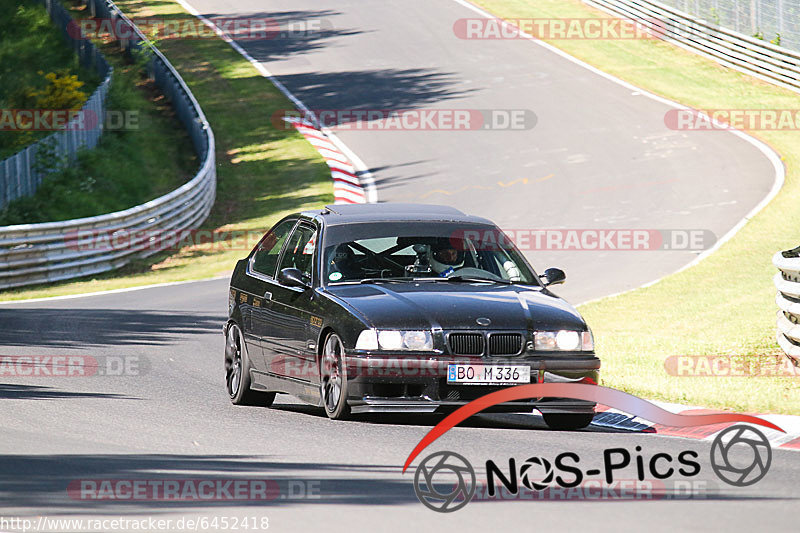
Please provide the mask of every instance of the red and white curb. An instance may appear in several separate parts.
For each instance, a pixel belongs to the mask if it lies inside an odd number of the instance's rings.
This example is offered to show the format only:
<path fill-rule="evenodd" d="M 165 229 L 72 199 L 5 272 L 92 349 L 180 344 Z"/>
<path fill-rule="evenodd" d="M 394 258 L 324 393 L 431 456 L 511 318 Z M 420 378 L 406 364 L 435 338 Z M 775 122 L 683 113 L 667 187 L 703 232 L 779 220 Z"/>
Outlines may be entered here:
<path fill-rule="evenodd" d="M 645 433 L 651 433 L 664 436 L 712 441 L 716 434 L 728 427 L 740 423 L 729 423 L 683 428 L 677 428 L 660 425 L 615 409 L 598 405 L 596 415 L 591 425 L 593 427 Z M 757 416 L 774 424 L 783 429 L 785 434 L 762 426 L 756 427 L 766 436 L 773 448 L 792 450 L 800 450 L 800 416 L 767 414 Z M 702 414 L 723 412 L 701 408 L 689 407 L 684 405 L 652 401 L 650 402 L 673 413 L 696 414 Z"/>
<path fill-rule="evenodd" d="M 287 120 L 315 148 L 325 160 L 331 171 L 331 176 L 334 182 L 334 195 L 336 204 L 349 203 L 368 203 L 368 195 L 361 182 L 355 167 L 346 155 L 329 139 L 327 135 L 310 123 L 297 120 Z"/>
<path fill-rule="evenodd" d="M 351 149 L 332 132 L 324 128 L 321 130 L 309 124 L 303 124 L 304 128 L 317 131 L 316 133 L 300 131 L 319 150 L 330 166 L 334 183 L 336 203 L 377 203 L 377 190 L 369 169 Z M 252 56 L 234 40 L 232 36 L 203 15 L 186 0 L 176 0 L 186 11 L 200 20 L 225 42 L 254 66 L 261 76 L 267 79 L 301 111 L 307 116 L 314 116 L 307 106 L 281 83 L 264 65 Z M 314 141 L 309 137 L 313 135 Z"/>

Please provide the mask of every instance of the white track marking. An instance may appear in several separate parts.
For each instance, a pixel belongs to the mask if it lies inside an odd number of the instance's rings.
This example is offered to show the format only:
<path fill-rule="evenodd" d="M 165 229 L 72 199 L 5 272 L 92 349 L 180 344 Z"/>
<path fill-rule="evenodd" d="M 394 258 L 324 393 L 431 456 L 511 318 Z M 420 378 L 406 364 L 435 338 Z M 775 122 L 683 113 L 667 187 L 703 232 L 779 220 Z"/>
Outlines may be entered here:
<path fill-rule="evenodd" d="M 732 228 L 715 243 L 712 247 L 700 254 L 690 262 L 674 272 L 661 277 L 635 288 L 630 289 L 580 303 L 579 306 L 626 293 L 653 285 L 669 276 L 690 268 L 709 256 L 729 240 L 752 218 L 759 212 L 778 194 L 785 180 L 785 169 L 779 155 L 767 145 L 761 141 L 739 130 L 726 130 L 753 145 L 764 154 L 773 166 L 775 172 L 773 184 L 767 195 Z M 512 29 L 522 37 L 604 78 L 629 89 L 638 95 L 642 95 L 677 109 L 692 110 L 689 107 L 647 91 L 600 70 L 525 32 L 513 25 L 473 4 L 467 0 L 451 0 L 486 18 L 495 20 Z"/>
<path fill-rule="evenodd" d="M 106 290 L 87 293 L 27 299 L 16 300 L 0 301 L 0 305 L 7 305 L 29 303 L 51 301 L 71 299 L 120 293 L 130 292 L 154 288 L 165 287 L 212 281 L 216 280 L 229 279 L 231 274 L 223 275 L 195 280 L 190 280 L 143 285 L 140 286 Z"/>
<path fill-rule="evenodd" d="M 184 0 L 174 0 L 191 14 L 199 19 L 216 33 L 220 38 L 226 42 L 255 67 L 260 74 L 267 79 L 296 106 L 296 108 L 319 123 L 314 113 L 298 98 L 292 93 L 260 62 L 254 58 L 229 35 L 204 16 L 190 4 Z M 328 138 L 353 164 L 358 171 L 358 175 L 366 194 L 367 202 L 372 203 L 377 202 L 377 190 L 374 179 L 363 161 L 340 139 L 329 128 L 321 127 L 320 129 Z"/>

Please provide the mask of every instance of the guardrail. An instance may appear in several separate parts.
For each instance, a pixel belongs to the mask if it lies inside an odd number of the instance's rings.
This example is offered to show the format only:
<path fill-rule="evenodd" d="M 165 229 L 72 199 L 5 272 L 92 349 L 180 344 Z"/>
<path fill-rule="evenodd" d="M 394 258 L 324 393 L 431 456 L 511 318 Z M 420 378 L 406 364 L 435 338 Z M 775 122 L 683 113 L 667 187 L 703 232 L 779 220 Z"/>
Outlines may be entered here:
<path fill-rule="evenodd" d="M 150 255 L 158 250 L 151 245 L 155 234 L 196 228 L 207 217 L 214 203 L 216 187 L 215 148 L 213 133 L 199 105 L 181 77 L 169 62 L 110 0 L 85 0 L 94 14 L 127 25 L 136 36 L 121 44 L 129 52 L 143 45 L 152 55 L 147 68 L 171 103 L 174 110 L 187 129 L 201 161 L 200 168 L 192 180 L 172 192 L 144 204 L 116 213 L 59 222 L 0 227 L 0 289 L 69 279 L 102 272 L 120 267 L 134 258 Z M 97 246 L 81 247 L 76 239 L 83 233 L 99 233 L 111 237 L 124 236 L 126 246 Z"/>
<path fill-rule="evenodd" d="M 652 0 L 582 0 L 587 4 L 603 10 L 613 15 L 635 21 L 659 37 L 730 67 L 760 78 L 766 81 L 800 92 L 800 53 L 760 40 L 694 17 L 684 12 Z"/>
<path fill-rule="evenodd" d="M 774 283 L 777 289 L 776 302 L 779 308 L 777 315 L 777 341 L 784 353 L 791 358 L 796 365 L 800 363 L 800 247 L 795 249 L 776 253 L 773 258 L 773 263 L 780 271 L 774 275 Z"/>
<path fill-rule="evenodd" d="M 65 9 L 59 4 L 50 0 L 38 0 L 39 3 L 44 4 L 52 20 L 60 29 L 65 39 L 78 56 L 81 66 L 94 69 L 103 80 L 81 109 L 81 117 L 91 117 L 95 122 L 90 128 L 84 119 L 84 126 L 77 127 L 78 119 L 69 122 L 63 131 L 56 132 L 26 147 L 22 150 L 0 162 L 0 209 L 16 198 L 32 195 L 40 184 L 44 176 L 54 169 L 40 166 L 40 153 L 45 153 L 56 161 L 74 161 L 80 149 L 95 147 L 102 133 L 102 128 L 105 121 L 105 103 L 113 70 L 91 41 L 84 39 L 77 39 L 70 35 L 69 28 L 73 20 Z"/>
<path fill-rule="evenodd" d="M 695 18 L 710 20 L 720 25 L 738 32 L 753 36 L 759 35 L 761 39 L 774 42 L 782 47 L 800 52 L 800 0 L 659 0 L 663 3 L 682 10 Z"/>

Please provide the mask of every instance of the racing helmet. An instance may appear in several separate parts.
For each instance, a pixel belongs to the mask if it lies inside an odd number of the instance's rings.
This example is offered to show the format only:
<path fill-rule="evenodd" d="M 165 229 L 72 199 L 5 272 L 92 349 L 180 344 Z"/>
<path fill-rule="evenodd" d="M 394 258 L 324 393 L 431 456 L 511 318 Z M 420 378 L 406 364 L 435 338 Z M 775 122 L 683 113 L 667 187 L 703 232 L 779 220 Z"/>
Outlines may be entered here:
<path fill-rule="evenodd" d="M 343 243 L 336 246 L 332 252 L 329 264 L 329 269 L 335 272 L 339 272 L 346 278 L 357 275 L 358 267 L 357 269 L 355 254 L 348 244 Z"/>
<path fill-rule="evenodd" d="M 445 238 L 439 240 L 430 246 L 428 252 L 428 260 L 429 264 L 434 271 L 440 274 L 452 269 L 460 268 L 464 263 L 464 251 L 457 248 L 450 240 Z"/>

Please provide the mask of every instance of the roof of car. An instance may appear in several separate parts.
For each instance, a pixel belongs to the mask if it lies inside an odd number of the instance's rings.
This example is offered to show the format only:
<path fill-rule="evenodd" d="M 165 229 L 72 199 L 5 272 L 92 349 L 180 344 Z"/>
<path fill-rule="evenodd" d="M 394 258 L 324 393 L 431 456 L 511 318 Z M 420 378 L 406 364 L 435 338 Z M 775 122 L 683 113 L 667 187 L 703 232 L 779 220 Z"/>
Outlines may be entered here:
<path fill-rule="evenodd" d="M 449 206 L 426 204 L 398 203 L 374 203 L 370 204 L 345 204 L 327 205 L 322 211 L 305 212 L 304 214 L 314 217 L 323 217 L 327 225 L 334 225 L 367 222 L 390 222 L 409 221 L 456 222 L 494 225 L 491 221 L 481 217 L 468 215 L 457 209 Z"/>

